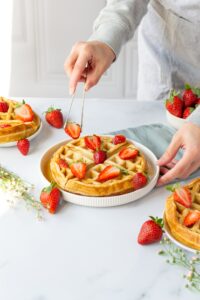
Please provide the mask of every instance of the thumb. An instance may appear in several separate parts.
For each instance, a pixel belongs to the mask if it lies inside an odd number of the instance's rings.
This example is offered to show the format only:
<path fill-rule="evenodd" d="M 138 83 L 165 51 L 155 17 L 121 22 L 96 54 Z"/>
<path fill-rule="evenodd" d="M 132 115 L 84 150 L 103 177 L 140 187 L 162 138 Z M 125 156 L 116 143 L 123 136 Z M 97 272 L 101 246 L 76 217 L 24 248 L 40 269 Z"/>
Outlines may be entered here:
<path fill-rule="evenodd" d="M 171 162 L 176 155 L 178 151 L 181 146 L 181 138 L 179 136 L 175 135 L 172 140 L 170 144 L 163 155 L 161 157 L 158 161 L 158 165 L 160 166 L 163 166 Z"/>

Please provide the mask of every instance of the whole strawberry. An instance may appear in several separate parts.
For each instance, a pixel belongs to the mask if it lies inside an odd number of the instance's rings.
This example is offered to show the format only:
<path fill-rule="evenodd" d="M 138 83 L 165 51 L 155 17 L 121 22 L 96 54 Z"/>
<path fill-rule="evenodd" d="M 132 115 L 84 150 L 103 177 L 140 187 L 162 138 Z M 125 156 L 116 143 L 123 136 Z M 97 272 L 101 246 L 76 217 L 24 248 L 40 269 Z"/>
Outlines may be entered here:
<path fill-rule="evenodd" d="M 138 243 L 142 245 L 145 245 L 160 241 L 162 237 L 163 231 L 162 229 L 163 225 L 163 220 L 158 218 L 158 217 L 155 218 L 151 216 L 150 217 L 151 220 L 144 222 L 140 230 L 138 237 Z"/>
<path fill-rule="evenodd" d="M 107 156 L 106 151 L 101 150 L 97 150 L 99 151 L 94 152 L 93 156 L 95 164 L 100 164 L 104 162 L 106 160 Z"/>
<path fill-rule="evenodd" d="M 28 139 L 21 139 L 23 140 L 19 140 L 17 143 L 17 147 L 21 153 L 25 156 L 28 154 L 30 146 L 30 143 Z"/>
<path fill-rule="evenodd" d="M 61 194 L 59 190 L 56 186 L 55 183 L 50 183 L 52 184 L 44 188 L 41 192 L 40 196 L 40 200 L 43 206 L 48 209 L 49 212 L 53 214 L 55 213 L 59 204 L 60 200 L 60 198 Z"/>
<path fill-rule="evenodd" d="M 8 102 L 5 102 L 1 101 L 0 104 L 0 112 L 4 112 L 4 113 L 8 111 L 9 107 L 7 103 Z"/>
<path fill-rule="evenodd" d="M 147 178 L 143 173 L 139 172 L 137 173 L 133 176 L 132 183 L 134 190 L 136 190 L 142 188 L 146 185 L 148 181 Z"/>
<path fill-rule="evenodd" d="M 169 100 L 168 98 L 166 101 L 166 107 L 169 112 L 177 117 L 181 118 L 182 117 L 183 107 L 183 102 L 181 98 L 179 96 L 179 92 L 172 90 L 170 94 Z"/>
<path fill-rule="evenodd" d="M 52 126 L 56 128 L 62 128 L 63 126 L 63 117 L 62 113 L 60 109 L 56 109 L 52 107 L 49 107 L 47 111 L 45 113 L 45 118 L 48 123 Z"/>
<path fill-rule="evenodd" d="M 192 87 L 188 84 L 185 84 L 185 89 L 183 93 L 183 99 L 185 108 L 186 107 L 190 107 L 195 105 L 197 101 L 197 95 L 195 93 L 195 89 L 191 88 Z"/>
<path fill-rule="evenodd" d="M 194 108 L 192 107 L 186 107 L 183 112 L 183 118 L 186 119 L 194 110 Z"/>

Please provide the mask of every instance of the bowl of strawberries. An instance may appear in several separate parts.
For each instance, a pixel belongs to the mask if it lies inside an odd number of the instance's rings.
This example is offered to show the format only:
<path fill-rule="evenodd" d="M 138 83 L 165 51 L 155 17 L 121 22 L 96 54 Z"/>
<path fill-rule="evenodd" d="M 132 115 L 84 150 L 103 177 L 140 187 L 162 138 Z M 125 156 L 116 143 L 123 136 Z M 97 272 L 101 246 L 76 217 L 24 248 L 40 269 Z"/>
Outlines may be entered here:
<path fill-rule="evenodd" d="M 185 84 L 185 88 L 182 92 L 174 90 L 171 90 L 168 98 L 165 103 L 166 109 L 166 116 L 168 121 L 174 128 L 179 129 L 184 124 L 187 122 L 187 118 L 191 115 L 200 103 L 200 88 L 195 87 L 191 87 L 189 84 Z"/>

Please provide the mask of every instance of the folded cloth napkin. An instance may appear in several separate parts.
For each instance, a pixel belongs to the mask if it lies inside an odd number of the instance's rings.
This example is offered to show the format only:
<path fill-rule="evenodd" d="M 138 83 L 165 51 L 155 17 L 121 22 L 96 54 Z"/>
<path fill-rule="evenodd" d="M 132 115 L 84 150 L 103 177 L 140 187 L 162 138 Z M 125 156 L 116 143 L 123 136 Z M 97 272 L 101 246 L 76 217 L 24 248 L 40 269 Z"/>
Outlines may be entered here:
<path fill-rule="evenodd" d="M 176 131 L 176 130 L 171 127 L 167 126 L 163 124 L 158 123 L 156 124 L 144 125 L 137 127 L 133 128 L 129 128 L 109 133 L 113 135 L 120 134 L 124 135 L 128 138 L 140 143 L 144 145 L 148 148 L 155 154 L 157 158 L 160 158 L 167 148 L 170 143 L 173 136 Z M 200 177 L 200 169 L 198 169 L 198 170 L 189 176 L 188 179 L 199 177 Z M 179 160 L 182 156 L 184 151 L 180 150 L 175 158 Z"/>

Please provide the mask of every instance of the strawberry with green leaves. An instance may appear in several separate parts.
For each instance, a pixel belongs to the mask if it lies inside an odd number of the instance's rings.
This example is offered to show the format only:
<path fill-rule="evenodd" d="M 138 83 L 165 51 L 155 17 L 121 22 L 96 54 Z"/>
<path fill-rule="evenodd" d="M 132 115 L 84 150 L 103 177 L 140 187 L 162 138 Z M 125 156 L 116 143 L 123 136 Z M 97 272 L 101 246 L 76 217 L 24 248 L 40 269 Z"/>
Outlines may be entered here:
<path fill-rule="evenodd" d="M 30 143 L 28 139 L 22 139 L 17 142 L 17 146 L 18 150 L 22 153 L 22 155 L 26 156 L 28 154 L 30 146 Z"/>
<path fill-rule="evenodd" d="M 199 93 L 199 89 L 197 88 L 192 88 L 189 84 L 185 84 L 185 89 L 183 93 L 183 99 L 185 108 L 186 107 L 190 107 L 195 105 L 197 101 L 198 97 L 197 98 L 197 93 Z"/>
<path fill-rule="evenodd" d="M 151 216 L 150 215 L 150 220 L 148 220 L 145 222 L 143 224 L 140 230 L 138 237 L 138 243 L 142 245 L 145 245 L 157 242 L 161 240 L 163 232 L 162 227 L 163 229 L 163 221 L 162 219 L 157 217 L 155 218 Z"/>
<path fill-rule="evenodd" d="M 40 200 L 43 206 L 48 209 L 49 212 L 53 214 L 55 213 L 57 209 L 60 202 L 61 193 L 60 192 L 58 188 L 57 188 L 55 183 L 51 183 L 50 185 L 44 188 L 41 192 L 40 196 Z"/>
<path fill-rule="evenodd" d="M 166 104 L 166 108 L 169 112 L 177 117 L 181 118 L 182 117 L 183 107 L 183 102 L 181 98 L 179 96 L 179 92 L 172 90 L 170 94 L 170 96 L 166 101 L 165 106 Z"/>
<path fill-rule="evenodd" d="M 62 128 L 63 126 L 63 117 L 62 113 L 60 109 L 57 109 L 53 107 L 49 107 L 47 111 L 45 113 L 45 118 L 48 123 L 49 124 L 53 127 L 58 128 Z"/>

